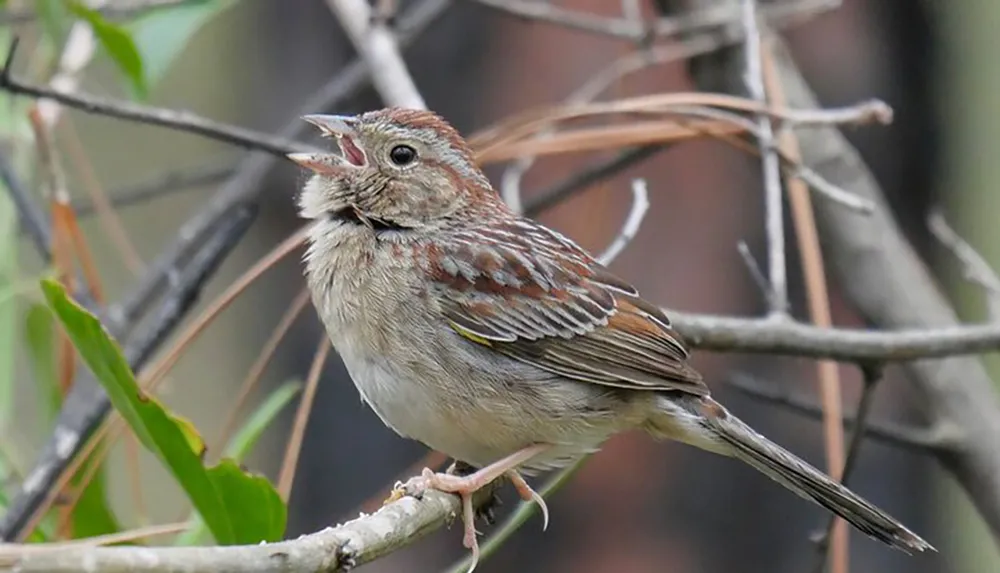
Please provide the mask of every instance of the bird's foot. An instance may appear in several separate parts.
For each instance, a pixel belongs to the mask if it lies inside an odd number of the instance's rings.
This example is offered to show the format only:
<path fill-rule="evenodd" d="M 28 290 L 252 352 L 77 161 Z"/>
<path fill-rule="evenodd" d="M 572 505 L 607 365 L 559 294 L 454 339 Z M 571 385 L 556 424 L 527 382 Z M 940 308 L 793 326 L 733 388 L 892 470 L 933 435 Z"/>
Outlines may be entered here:
<path fill-rule="evenodd" d="M 537 501 L 543 509 L 546 525 L 548 512 L 543 500 L 517 473 L 516 468 L 549 447 L 544 445 L 535 445 L 523 449 L 500 460 L 466 475 L 457 475 L 462 468 L 458 462 L 448 469 L 454 473 L 437 473 L 426 467 L 421 474 L 398 486 L 407 495 L 420 497 L 429 489 L 458 495 L 461 500 L 463 524 L 463 545 L 472 552 L 472 564 L 466 573 L 471 573 L 478 562 L 480 553 L 474 521 L 475 511 L 472 501 L 473 494 L 490 484 L 499 477 L 506 475 L 513 483 L 523 499 Z"/>

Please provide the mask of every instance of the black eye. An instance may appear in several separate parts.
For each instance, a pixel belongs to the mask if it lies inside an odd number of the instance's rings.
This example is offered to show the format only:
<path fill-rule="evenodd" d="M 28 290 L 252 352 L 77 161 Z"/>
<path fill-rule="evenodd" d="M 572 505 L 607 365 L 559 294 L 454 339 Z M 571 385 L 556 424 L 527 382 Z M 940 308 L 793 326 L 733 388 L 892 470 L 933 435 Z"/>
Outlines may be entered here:
<path fill-rule="evenodd" d="M 398 166 L 404 166 L 412 162 L 416 159 L 417 153 L 415 149 L 408 145 L 397 145 L 390 150 L 390 158 L 393 163 Z"/>

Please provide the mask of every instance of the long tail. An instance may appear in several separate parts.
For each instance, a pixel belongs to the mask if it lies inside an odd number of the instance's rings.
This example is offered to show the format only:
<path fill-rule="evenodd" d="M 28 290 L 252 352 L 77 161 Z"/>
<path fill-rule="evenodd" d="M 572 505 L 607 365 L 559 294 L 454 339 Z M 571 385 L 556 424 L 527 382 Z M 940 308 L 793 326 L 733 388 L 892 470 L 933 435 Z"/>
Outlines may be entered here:
<path fill-rule="evenodd" d="M 885 512 L 780 446 L 761 435 L 709 397 L 693 400 L 684 400 L 683 404 L 670 400 L 663 412 L 670 418 L 659 423 L 654 422 L 654 432 L 718 453 L 731 456 L 743 461 L 800 496 L 821 505 L 844 519 L 869 536 L 907 553 L 914 551 L 935 550 L 931 545 Z"/>

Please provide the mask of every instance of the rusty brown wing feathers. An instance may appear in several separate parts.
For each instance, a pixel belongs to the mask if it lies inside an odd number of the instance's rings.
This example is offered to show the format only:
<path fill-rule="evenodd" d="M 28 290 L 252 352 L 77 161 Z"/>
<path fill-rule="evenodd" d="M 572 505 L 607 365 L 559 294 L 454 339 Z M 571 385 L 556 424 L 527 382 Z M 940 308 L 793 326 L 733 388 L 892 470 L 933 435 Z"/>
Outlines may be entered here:
<path fill-rule="evenodd" d="M 508 356 L 570 379 L 633 390 L 672 390 L 702 396 L 709 392 L 700 375 L 686 364 L 688 353 L 664 314 L 655 306 L 641 298 L 635 288 L 615 276 L 569 239 L 528 219 L 512 219 L 498 223 L 454 231 L 449 238 L 430 247 L 428 272 L 448 323 L 458 334 Z"/>

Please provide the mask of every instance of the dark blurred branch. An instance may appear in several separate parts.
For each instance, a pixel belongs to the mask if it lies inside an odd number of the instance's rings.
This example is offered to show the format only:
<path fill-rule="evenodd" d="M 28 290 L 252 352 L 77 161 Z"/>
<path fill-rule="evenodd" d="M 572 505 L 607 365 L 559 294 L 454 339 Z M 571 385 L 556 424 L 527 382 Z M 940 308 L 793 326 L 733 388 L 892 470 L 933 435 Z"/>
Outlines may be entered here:
<path fill-rule="evenodd" d="M 253 150 L 261 150 L 284 158 L 288 153 L 310 149 L 310 146 L 283 137 L 271 135 L 208 119 L 191 112 L 136 104 L 126 101 L 106 99 L 79 92 L 71 93 L 61 92 L 47 86 L 23 81 L 13 76 L 11 66 L 16 53 L 17 41 L 16 36 L 10 47 L 5 64 L 0 74 L 0 89 L 12 94 L 39 99 L 48 99 L 85 112 L 192 133 Z"/>
<path fill-rule="evenodd" d="M 474 0 L 477 4 L 523 19 L 551 24 L 590 33 L 638 42 L 650 37 L 663 38 L 724 25 L 739 21 L 739 12 L 728 6 L 695 11 L 674 17 L 663 17 L 643 24 L 627 18 L 604 17 L 589 13 L 560 7 L 552 3 L 527 0 Z M 765 18 L 777 20 L 808 17 L 836 7 L 840 3 L 835 0 L 808 0 L 781 4 L 765 7 L 762 11 Z"/>
<path fill-rule="evenodd" d="M 50 220 L 40 208 L 36 205 L 29 192 L 15 172 L 6 153 L 0 151 L 0 177 L 5 185 L 19 215 L 20 226 L 30 237 L 42 259 L 47 262 L 51 259 L 52 238 L 53 234 Z"/>
<path fill-rule="evenodd" d="M 934 428 L 916 427 L 885 421 L 876 421 L 868 420 L 865 425 L 865 436 L 888 445 L 919 452 L 935 454 L 948 446 L 948 436 L 946 432 Z M 816 420 L 822 420 L 823 411 L 820 405 L 805 398 L 797 396 L 775 384 L 766 384 L 746 375 L 734 375 L 728 382 L 737 390 L 756 400 L 784 408 L 791 412 Z M 842 421 L 845 427 L 856 427 L 859 416 L 845 413 Z"/>
<path fill-rule="evenodd" d="M 277 156 L 259 152 L 248 155 L 238 164 L 232 176 L 196 214 L 180 228 L 172 244 L 167 246 L 150 265 L 136 287 L 118 304 L 108 308 L 101 318 L 118 338 L 136 322 L 159 295 L 172 296 L 172 279 L 185 271 L 195 253 L 221 225 L 238 211 L 256 204 L 268 172 L 277 164 Z M 78 380 L 65 400 L 56 423 L 57 432 L 49 440 L 29 476 L 30 485 L 41 484 L 22 491 L 11 501 L 0 525 L 0 539 L 8 540 L 20 536 L 24 525 L 46 500 L 47 489 L 75 456 L 109 409 L 109 403 L 102 389 L 91 378 L 85 377 Z M 282 131 L 280 136 L 287 139 L 298 137 L 309 126 L 298 117 L 335 107 L 367 85 L 368 69 L 362 61 L 356 60 L 310 97 Z M 426 0 L 412 8 L 400 18 L 400 42 L 406 45 L 442 14 L 449 4 L 448 0 Z M 234 242 L 219 254 L 225 257 Z M 63 447 L 66 443 L 75 444 L 72 448 Z"/>
<path fill-rule="evenodd" d="M 196 187 L 213 185 L 224 181 L 234 173 L 234 166 L 227 160 L 193 168 L 179 169 L 175 171 L 170 171 L 146 181 L 119 188 L 108 193 L 111 203 L 114 207 L 127 207 Z M 87 216 L 94 212 L 94 206 L 90 200 L 78 200 L 71 203 L 77 216 Z"/>

